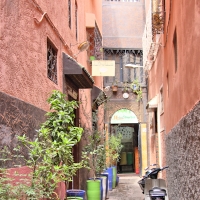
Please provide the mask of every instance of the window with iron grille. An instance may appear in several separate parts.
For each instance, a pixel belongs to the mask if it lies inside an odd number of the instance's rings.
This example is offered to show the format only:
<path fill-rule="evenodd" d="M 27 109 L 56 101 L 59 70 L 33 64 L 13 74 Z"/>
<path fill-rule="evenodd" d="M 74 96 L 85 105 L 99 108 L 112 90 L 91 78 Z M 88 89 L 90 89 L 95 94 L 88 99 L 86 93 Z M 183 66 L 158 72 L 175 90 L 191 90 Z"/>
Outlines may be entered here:
<path fill-rule="evenodd" d="M 70 30 L 71 28 L 71 0 L 68 0 L 68 23 Z"/>
<path fill-rule="evenodd" d="M 75 32 L 76 36 L 76 41 L 78 38 L 78 10 L 77 1 L 75 4 L 75 22 L 76 34 Z"/>
<path fill-rule="evenodd" d="M 89 28 L 85 29 L 87 30 L 87 41 L 89 41 L 90 45 L 90 46 L 87 52 L 88 54 L 88 60 L 91 61 L 91 59 L 100 60 L 102 60 L 103 55 L 102 50 L 102 37 L 97 24 L 95 22 L 95 27 L 93 28 Z"/>
<path fill-rule="evenodd" d="M 50 80 L 57 84 L 57 50 L 53 44 L 48 39 L 47 42 L 47 75 Z"/>

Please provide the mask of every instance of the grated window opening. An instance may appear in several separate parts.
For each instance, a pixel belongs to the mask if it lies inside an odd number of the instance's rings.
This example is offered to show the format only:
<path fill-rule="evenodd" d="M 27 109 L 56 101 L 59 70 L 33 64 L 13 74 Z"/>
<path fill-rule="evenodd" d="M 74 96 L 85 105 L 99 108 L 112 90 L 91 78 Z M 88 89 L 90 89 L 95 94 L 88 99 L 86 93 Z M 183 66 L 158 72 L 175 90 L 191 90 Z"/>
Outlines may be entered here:
<path fill-rule="evenodd" d="M 52 81 L 57 84 L 57 50 L 52 44 L 49 40 L 47 43 L 47 77 Z"/>

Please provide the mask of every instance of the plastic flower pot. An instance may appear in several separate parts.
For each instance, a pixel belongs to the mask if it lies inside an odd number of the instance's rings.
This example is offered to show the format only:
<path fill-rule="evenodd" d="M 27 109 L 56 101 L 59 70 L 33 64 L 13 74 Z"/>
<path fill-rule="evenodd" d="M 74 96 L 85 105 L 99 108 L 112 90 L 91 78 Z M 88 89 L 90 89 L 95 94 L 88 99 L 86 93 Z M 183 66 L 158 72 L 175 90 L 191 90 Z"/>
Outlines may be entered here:
<path fill-rule="evenodd" d="M 107 173 L 108 173 L 108 174 L 109 188 L 108 186 L 110 192 L 112 190 L 113 178 L 113 170 L 110 166 L 110 168 L 108 168 L 104 171 Z"/>
<path fill-rule="evenodd" d="M 86 185 L 87 183 L 87 188 L 86 192 L 87 196 L 87 200 L 101 200 L 101 180 L 96 179 L 94 180 L 87 180 Z"/>
<path fill-rule="evenodd" d="M 112 167 L 113 173 L 113 177 L 112 188 L 114 189 L 116 186 L 117 175 L 117 171 L 116 166 L 114 166 Z"/>
<path fill-rule="evenodd" d="M 105 176 L 106 178 L 106 198 L 108 198 L 109 182 L 108 176 L 110 175 L 106 172 L 103 173 L 99 175 L 101 176 Z"/>
<path fill-rule="evenodd" d="M 72 190 L 67 190 L 66 193 L 67 193 L 67 197 L 82 197 L 83 200 L 85 200 L 85 190 L 71 189 Z"/>

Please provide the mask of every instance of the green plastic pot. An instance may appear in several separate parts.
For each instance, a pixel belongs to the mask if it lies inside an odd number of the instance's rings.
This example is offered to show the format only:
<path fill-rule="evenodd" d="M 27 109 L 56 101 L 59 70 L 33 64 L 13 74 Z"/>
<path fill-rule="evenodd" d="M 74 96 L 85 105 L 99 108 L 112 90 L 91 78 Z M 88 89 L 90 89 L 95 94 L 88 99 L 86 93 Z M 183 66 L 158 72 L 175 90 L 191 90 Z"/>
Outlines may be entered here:
<path fill-rule="evenodd" d="M 83 200 L 83 198 L 81 197 L 67 197 L 67 200 Z"/>
<path fill-rule="evenodd" d="M 87 188 L 86 192 L 87 196 L 87 200 L 101 200 L 101 181 L 96 179 L 97 180 L 87 180 Z"/>
<path fill-rule="evenodd" d="M 114 166 L 112 167 L 113 173 L 113 177 L 112 188 L 114 189 L 116 186 L 117 172 L 116 166 Z"/>

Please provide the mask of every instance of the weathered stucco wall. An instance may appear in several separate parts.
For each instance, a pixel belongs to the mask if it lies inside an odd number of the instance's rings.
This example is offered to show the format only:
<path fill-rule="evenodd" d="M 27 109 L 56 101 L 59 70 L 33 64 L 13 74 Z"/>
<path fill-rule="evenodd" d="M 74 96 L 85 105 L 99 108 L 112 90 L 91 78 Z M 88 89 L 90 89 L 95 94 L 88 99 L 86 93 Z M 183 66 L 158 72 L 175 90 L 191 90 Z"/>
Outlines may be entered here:
<path fill-rule="evenodd" d="M 181 118 L 187 114 L 200 99 L 200 86 L 199 82 L 200 80 L 199 65 L 200 61 L 199 50 L 198 44 L 200 43 L 200 13 L 200 1 L 191 1 L 183 0 L 171 1 L 167 0 L 166 3 L 166 14 L 165 33 L 162 44 L 165 45 L 164 50 L 164 104 L 166 112 L 165 113 L 165 124 L 166 132 L 169 132 L 178 122 Z M 175 53 L 174 40 L 176 32 L 177 49 L 177 53 Z M 177 68 L 175 62 L 177 56 Z"/>
<path fill-rule="evenodd" d="M 76 46 L 86 40 L 85 13 L 85 4 L 87 0 L 71 0 L 71 29 L 68 23 L 68 1 L 64 0 L 60 1 L 36 0 L 23 0 L 19 1 L 13 0 L 2 0 L 0 4 L 0 47 L 1 51 L 0 56 L 0 108 L 0 147 L 7 145 L 11 149 L 15 147 L 16 143 L 15 135 L 27 134 L 32 139 L 36 133 L 35 131 L 44 120 L 44 114 L 49 110 L 49 106 L 46 100 L 53 90 L 59 90 L 66 93 L 66 85 L 63 73 L 63 61 L 62 54 L 63 52 L 73 57 L 77 56 L 76 60 L 90 72 L 92 67 L 88 65 L 87 55 L 86 51 L 80 53 Z M 47 38 L 51 41 L 57 50 L 57 67 L 58 83 L 56 84 L 47 77 Z M 99 24 L 101 24 L 101 9 L 97 6 L 102 4 L 100 0 L 97 4 L 92 1 L 88 1 L 90 10 L 95 12 Z M 86 91 L 88 102 L 87 112 L 91 113 L 91 91 Z M 77 20 L 78 24 L 77 29 L 77 40 L 76 36 L 75 10 L 75 2 L 78 10 Z M 82 118 L 81 113 L 77 121 Z"/>
<path fill-rule="evenodd" d="M 1 50 L 0 59 L 1 66 L 0 71 L 1 76 L 0 81 L 0 90 L 8 94 L 45 110 L 49 109 L 46 99 L 47 99 L 52 90 L 63 90 L 63 78 L 62 51 L 72 56 L 78 53 L 77 44 L 71 47 L 72 52 L 69 51 L 70 44 L 76 44 L 85 41 L 86 36 L 85 29 L 85 18 L 84 1 L 78 1 L 78 40 L 76 40 L 75 33 L 75 10 L 74 5 L 75 1 L 72 1 L 71 22 L 72 26 L 70 30 L 68 23 L 68 8 L 67 1 L 60 1 L 59 3 L 52 1 L 51 2 L 38 0 L 39 1 L 32 0 L 28 1 L 24 0 L 20 1 L 6 1 L 4 0 L 0 2 L 1 8 L 0 16 L 2 23 L 0 23 L 0 46 Z M 48 37 L 58 50 L 57 57 L 58 85 L 47 78 L 47 39 Z M 78 61 L 87 68 L 86 50 L 78 55 Z M 60 36 L 64 39 L 66 45 L 61 41 Z M 35 18 L 41 22 L 36 24 Z M 47 16 L 51 21 L 50 23 L 47 19 Z M 58 32 L 56 33 L 54 26 Z M 44 12 L 47 15 L 43 16 Z"/>
<path fill-rule="evenodd" d="M 199 166 L 200 160 L 200 101 L 195 106 L 187 115 L 182 118 L 179 122 L 168 134 L 165 139 L 166 149 L 166 160 L 169 167 L 167 171 L 167 181 L 168 185 L 169 199 L 177 200 L 184 199 L 199 199 L 199 178 L 200 170 Z"/>

